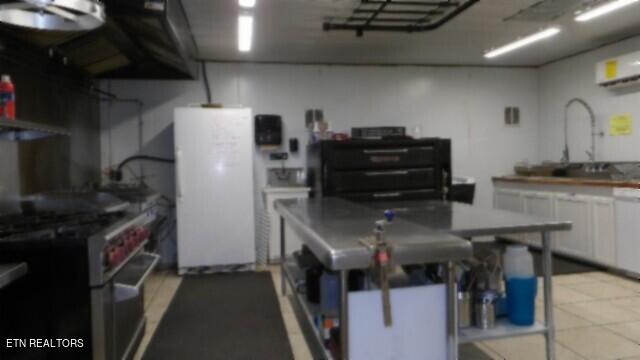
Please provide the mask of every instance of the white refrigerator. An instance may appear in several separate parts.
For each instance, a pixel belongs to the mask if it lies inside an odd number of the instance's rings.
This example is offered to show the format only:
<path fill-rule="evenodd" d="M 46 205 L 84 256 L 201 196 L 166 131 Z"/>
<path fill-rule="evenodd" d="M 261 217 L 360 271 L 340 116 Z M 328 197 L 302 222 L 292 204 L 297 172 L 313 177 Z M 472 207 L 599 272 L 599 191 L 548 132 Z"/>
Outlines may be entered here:
<path fill-rule="evenodd" d="M 222 271 L 225 267 L 255 263 L 253 150 L 253 131 L 251 109 L 216 109 L 196 107 L 175 108 L 174 117 L 176 173 L 177 229 L 178 268 L 180 273 L 204 267 Z"/>

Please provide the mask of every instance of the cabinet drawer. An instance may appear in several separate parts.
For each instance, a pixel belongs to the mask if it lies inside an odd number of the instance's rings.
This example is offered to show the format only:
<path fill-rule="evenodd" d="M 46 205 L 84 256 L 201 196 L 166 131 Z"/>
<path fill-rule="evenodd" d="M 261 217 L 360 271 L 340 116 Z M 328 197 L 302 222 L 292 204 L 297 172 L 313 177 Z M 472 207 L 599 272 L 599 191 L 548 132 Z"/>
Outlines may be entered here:
<path fill-rule="evenodd" d="M 360 171 L 349 171 L 335 172 L 329 181 L 334 182 L 330 185 L 337 193 L 346 192 L 379 191 L 390 190 L 404 190 L 432 188 L 436 186 L 437 182 L 434 176 L 435 171 L 431 168 L 426 168 L 422 169 L 408 169 L 386 170 Z"/>
<path fill-rule="evenodd" d="M 379 201 L 402 200 L 441 200 L 442 193 L 433 189 L 421 189 L 419 190 L 393 191 L 385 192 L 367 192 L 357 193 L 341 194 L 340 197 L 354 201 Z"/>
<path fill-rule="evenodd" d="M 391 168 L 401 168 L 424 167 L 434 164 L 436 160 L 436 149 L 432 146 L 410 147 L 397 146 L 397 147 L 342 149 L 336 149 L 331 159 L 327 159 L 327 167 L 335 169 L 368 169 Z"/>

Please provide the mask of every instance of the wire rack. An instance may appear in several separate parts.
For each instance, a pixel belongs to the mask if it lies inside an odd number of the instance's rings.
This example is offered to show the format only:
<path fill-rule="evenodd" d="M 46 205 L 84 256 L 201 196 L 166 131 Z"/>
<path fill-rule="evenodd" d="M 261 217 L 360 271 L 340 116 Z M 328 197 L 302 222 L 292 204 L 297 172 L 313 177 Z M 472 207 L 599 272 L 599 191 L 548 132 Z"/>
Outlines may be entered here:
<path fill-rule="evenodd" d="M 463 12 L 480 0 L 443 0 L 439 1 L 415 0 L 361 0 L 357 6 L 347 18 L 332 18 L 324 22 L 323 27 L 325 31 L 334 31 L 338 30 L 353 31 L 360 37 L 366 32 L 374 31 L 383 32 L 403 32 L 410 33 L 431 31 L 437 29 Z"/>

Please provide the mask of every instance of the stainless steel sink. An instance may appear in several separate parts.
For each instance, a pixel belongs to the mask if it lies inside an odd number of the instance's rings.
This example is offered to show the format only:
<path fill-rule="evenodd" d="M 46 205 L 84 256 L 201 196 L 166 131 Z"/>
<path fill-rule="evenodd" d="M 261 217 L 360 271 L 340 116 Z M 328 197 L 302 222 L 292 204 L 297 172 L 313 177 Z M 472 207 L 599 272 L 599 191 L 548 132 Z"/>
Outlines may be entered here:
<path fill-rule="evenodd" d="M 521 165 L 515 167 L 516 174 L 526 176 L 547 176 L 588 179 L 611 180 L 640 180 L 640 162 L 585 162 L 583 163 L 571 163 L 567 164 L 557 163 L 546 163 L 539 165 L 534 165 L 525 167 Z"/>
<path fill-rule="evenodd" d="M 640 163 L 636 162 L 595 162 L 591 163 L 586 163 L 568 164 L 567 171 L 569 177 L 597 179 L 614 180 L 635 180 L 640 179 Z"/>

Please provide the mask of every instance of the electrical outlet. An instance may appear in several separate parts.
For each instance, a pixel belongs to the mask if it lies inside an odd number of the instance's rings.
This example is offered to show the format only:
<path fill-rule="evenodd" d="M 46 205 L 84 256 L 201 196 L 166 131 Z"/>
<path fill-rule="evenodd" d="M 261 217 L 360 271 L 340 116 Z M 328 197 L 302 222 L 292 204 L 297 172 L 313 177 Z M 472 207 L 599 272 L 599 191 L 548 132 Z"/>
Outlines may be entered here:
<path fill-rule="evenodd" d="M 505 108 L 504 117 L 504 121 L 505 125 L 510 126 L 519 126 L 520 124 L 520 112 L 518 107 L 507 107 Z"/>
<path fill-rule="evenodd" d="M 284 152 L 282 153 L 272 153 L 268 156 L 270 156 L 270 160 L 287 160 L 288 158 L 288 153 Z"/>

